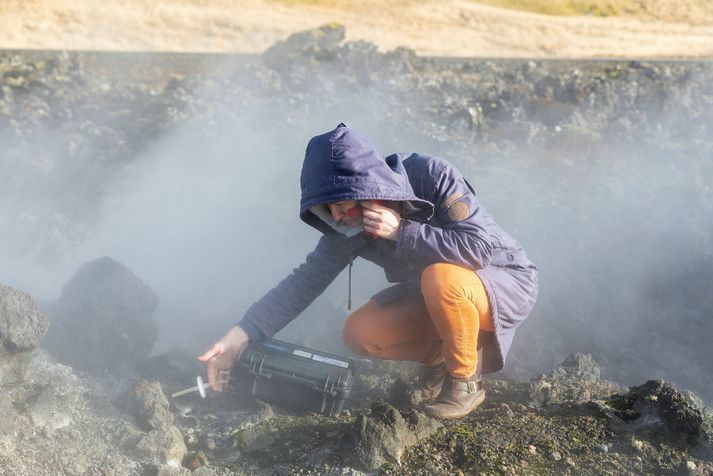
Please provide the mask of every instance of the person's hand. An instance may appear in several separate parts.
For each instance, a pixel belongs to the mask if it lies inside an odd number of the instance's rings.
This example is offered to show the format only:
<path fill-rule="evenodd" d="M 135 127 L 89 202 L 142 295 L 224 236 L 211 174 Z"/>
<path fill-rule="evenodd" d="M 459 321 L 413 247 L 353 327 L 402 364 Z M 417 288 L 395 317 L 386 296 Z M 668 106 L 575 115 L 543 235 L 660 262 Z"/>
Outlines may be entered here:
<path fill-rule="evenodd" d="M 365 232 L 375 237 L 390 240 L 396 240 L 397 238 L 401 219 L 400 214 L 395 210 L 387 206 L 371 201 L 361 201 L 363 217 L 363 223 Z"/>
<path fill-rule="evenodd" d="M 222 392 L 225 384 L 228 380 L 231 371 L 242 349 L 249 342 L 249 337 L 242 328 L 236 325 L 230 329 L 228 333 L 197 359 L 207 364 L 207 374 L 209 386 L 216 392 Z"/>

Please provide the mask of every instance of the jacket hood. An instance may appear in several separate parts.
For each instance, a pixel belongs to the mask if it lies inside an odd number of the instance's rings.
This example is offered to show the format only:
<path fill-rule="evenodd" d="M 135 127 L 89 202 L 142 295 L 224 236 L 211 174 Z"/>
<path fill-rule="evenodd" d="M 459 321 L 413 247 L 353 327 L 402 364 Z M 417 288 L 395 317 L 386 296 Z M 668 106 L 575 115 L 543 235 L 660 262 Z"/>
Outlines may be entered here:
<path fill-rule="evenodd" d="M 402 202 L 401 216 L 405 218 L 422 219 L 429 219 L 433 212 L 433 204 L 415 196 L 404 167 L 399 156 L 395 154 L 384 158 L 366 138 L 343 124 L 339 124 L 335 129 L 312 138 L 307 146 L 301 174 L 301 191 L 300 218 L 306 223 L 325 233 L 339 232 L 349 234 L 332 221 L 329 212 L 325 214 L 326 204 L 339 201 L 354 200 L 381 200 Z"/>

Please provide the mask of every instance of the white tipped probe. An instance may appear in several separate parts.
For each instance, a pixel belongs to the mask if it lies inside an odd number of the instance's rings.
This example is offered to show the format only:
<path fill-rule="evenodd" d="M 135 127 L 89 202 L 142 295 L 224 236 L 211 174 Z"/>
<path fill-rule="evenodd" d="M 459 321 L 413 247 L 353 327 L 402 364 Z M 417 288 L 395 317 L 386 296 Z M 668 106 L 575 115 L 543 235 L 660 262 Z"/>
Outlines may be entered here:
<path fill-rule="evenodd" d="M 199 392 L 202 398 L 206 398 L 206 389 L 212 387 L 211 384 L 205 384 L 201 376 L 198 376 L 196 380 L 198 385 L 174 393 L 170 396 L 173 398 L 197 391 Z M 222 383 L 227 383 L 227 380 L 216 383 L 224 384 Z"/>

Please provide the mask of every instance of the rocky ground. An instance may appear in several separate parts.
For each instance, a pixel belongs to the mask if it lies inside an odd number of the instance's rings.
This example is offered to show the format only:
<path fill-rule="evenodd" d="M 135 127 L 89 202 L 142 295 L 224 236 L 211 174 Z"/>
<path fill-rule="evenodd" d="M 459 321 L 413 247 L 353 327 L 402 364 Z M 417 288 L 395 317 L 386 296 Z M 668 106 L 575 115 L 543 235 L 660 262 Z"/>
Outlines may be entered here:
<path fill-rule="evenodd" d="M 478 412 L 459 422 L 436 422 L 402 406 L 415 369 L 359 360 L 359 377 L 347 412 L 337 418 L 298 414 L 233 393 L 204 400 L 194 396 L 171 399 L 166 395 L 189 384 L 201 370 L 187 353 L 148 354 L 165 327 L 152 319 L 158 295 L 128 268 L 109 258 L 88 262 L 64 288 L 61 297 L 40 302 L 51 331 L 40 344 L 48 324 L 29 296 L 4 285 L 0 294 L 0 474 L 358 474 L 379 471 L 392 474 L 707 474 L 713 472 L 711 413 L 687 388 L 711 402 L 712 327 L 706 324 L 713 310 L 711 253 L 713 74 L 709 64 L 693 62 L 444 61 L 421 58 L 405 48 L 381 54 L 368 42 L 343 43 L 344 31 L 335 24 L 278 43 L 260 57 L 231 57 L 5 52 L 0 57 L 0 168 L 0 222 L 2 279 L 29 291 L 40 287 L 32 271 L 76 267 L 75 250 L 95 237 L 104 199 L 131 191 L 136 177 L 126 171 L 157 158 L 151 152 L 168 139 L 177 146 L 168 152 L 207 161 L 211 153 L 238 156 L 238 169 L 251 179 L 235 178 L 240 188 L 265 197 L 259 167 L 241 160 L 244 149 L 273 167 L 269 200 L 288 201 L 279 189 L 292 189 L 300 158 L 283 151 L 301 150 L 316 126 L 332 127 L 345 117 L 387 150 L 408 147 L 449 157 L 473 181 L 491 212 L 503 220 L 541 267 L 543 286 L 537 308 L 517 339 L 506 372 L 486 380 L 487 401 Z M 308 344 L 331 341 L 338 331 L 309 315 L 298 325 L 317 328 Z"/>
<path fill-rule="evenodd" d="M 195 393 L 170 399 L 169 394 L 182 388 L 200 369 L 186 355 L 158 355 L 133 364 L 129 355 L 105 369 L 94 368 L 89 372 L 75 371 L 36 347 L 47 327 L 47 321 L 28 295 L 3 285 L 0 289 L 0 331 L 3 396 L 0 400 L 0 473 L 18 475 L 127 475 L 329 474 L 334 475 L 386 474 L 710 474 L 713 470 L 713 412 L 691 393 L 682 393 L 669 383 L 654 380 L 628 389 L 601 378 L 599 367 L 588 354 L 573 354 L 551 372 L 520 383 L 494 379 L 486 380 L 487 400 L 475 413 L 461 420 L 441 422 L 426 416 L 410 404 L 414 367 L 358 360 L 356 385 L 344 411 L 336 418 L 301 412 L 281 405 L 279 395 L 270 403 L 257 401 L 235 388 L 248 383 L 238 378 L 227 392 L 202 399 Z M 99 288 L 89 288 L 89 298 L 75 297 L 75 305 L 83 302 L 93 315 L 102 319 L 112 311 L 94 306 L 99 295 L 119 307 L 131 295 Z M 75 335 L 75 348 L 86 348 L 93 332 Z M 90 263 L 95 273 L 107 263 Z M 135 284 L 135 277 L 127 277 L 126 283 Z"/>

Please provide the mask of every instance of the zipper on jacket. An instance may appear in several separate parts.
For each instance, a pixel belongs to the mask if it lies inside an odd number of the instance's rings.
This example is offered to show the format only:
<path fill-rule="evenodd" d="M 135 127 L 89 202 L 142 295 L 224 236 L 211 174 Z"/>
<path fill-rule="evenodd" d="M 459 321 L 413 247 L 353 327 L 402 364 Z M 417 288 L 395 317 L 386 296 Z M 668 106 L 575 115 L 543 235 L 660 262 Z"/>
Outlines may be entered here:
<path fill-rule="evenodd" d="M 349 263 L 348 278 L 348 298 L 347 309 L 351 311 L 352 299 L 351 301 L 352 287 L 352 269 L 354 256 L 352 252 L 350 255 Z"/>

